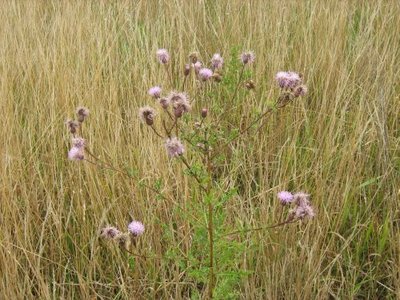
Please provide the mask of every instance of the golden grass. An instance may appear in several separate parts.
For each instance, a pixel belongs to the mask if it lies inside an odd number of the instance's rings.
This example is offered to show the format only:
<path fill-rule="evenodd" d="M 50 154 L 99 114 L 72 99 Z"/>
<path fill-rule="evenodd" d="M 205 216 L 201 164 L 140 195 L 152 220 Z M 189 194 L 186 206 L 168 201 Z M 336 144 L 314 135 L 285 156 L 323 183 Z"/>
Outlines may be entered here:
<path fill-rule="evenodd" d="M 100 227 L 110 222 L 124 229 L 132 214 L 146 225 L 146 232 L 137 246 L 137 252 L 143 255 L 150 252 L 162 255 L 167 249 L 178 247 L 185 254 L 190 246 L 191 232 L 184 218 L 176 212 L 176 203 L 157 200 L 152 192 L 139 187 L 137 183 L 111 172 L 101 171 L 88 164 L 75 164 L 66 160 L 69 138 L 64 123 L 79 104 L 90 107 L 91 115 L 84 129 L 85 136 L 96 153 L 118 164 L 129 165 L 150 185 L 155 178 L 178 177 L 177 186 L 166 186 L 163 191 L 182 205 L 190 205 L 193 182 L 182 175 L 183 168 L 167 159 L 162 143 L 137 121 L 137 108 L 151 101 L 146 94 L 150 86 L 165 82 L 165 74 L 153 55 L 158 47 L 168 48 L 177 64 L 174 74 L 178 77 L 188 54 L 195 49 L 206 59 L 219 50 L 227 59 L 233 48 L 254 50 L 257 56 L 253 76 L 257 84 L 255 95 L 242 98 L 241 112 L 230 117 L 246 125 L 252 119 L 253 107 L 261 110 L 277 93 L 273 80 L 276 71 L 288 69 L 304 73 L 310 94 L 274 115 L 262 132 L 247 137 L 235 146 L 224 167 L 226 186 L 240 186 L 240 193 L 226 205 L 227 218 L 231 224 L 269 225 L 279 221 L 281 212 L 275 198 L 276 191 L 287 188 L 301 189 L 311 193 L 319 215 L 310 223 L 248 234 L 248 249 L 239 264 L 254 272 L 243 280 L 238 289 L 241 299 L 365 299 L 400 298 L 400 244 L 399 219 L 400 153 L 399 149 L 400 77 L 400 6 L 398 1 L 274 1 L 257 0 L 251 1 L 160 1 L 5 1 L 1 4 L 0 49 L 0 104 L 2 115 L 0 142 L 1 167 L 0 254 L 0 299 L 183 299 L 188 297 L 187 291 L 193 284 L 178 265 L 137 258 L 133 272 L 128 265 L 127 256 L 114 247 L 102 243 L 97 236 Z M 161 223 L 176 229 L 168 242 L 164 239 Z"/>

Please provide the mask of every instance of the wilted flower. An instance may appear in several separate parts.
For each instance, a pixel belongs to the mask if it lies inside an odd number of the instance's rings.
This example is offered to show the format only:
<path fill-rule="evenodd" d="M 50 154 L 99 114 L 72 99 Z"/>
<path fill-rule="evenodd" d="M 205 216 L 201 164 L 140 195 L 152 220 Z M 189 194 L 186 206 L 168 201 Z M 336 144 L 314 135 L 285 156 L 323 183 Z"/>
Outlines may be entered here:
<path fill-rule="evenodd" d="M 86 118 L 89 114 L 89 110 L 85 107 L 78 107 L 76 111 L 78 121 L 82 123 Z"/>
<path fill-rule="evenodd" d="M 311 195 L 300 192 L 295 194 L 294 195 L 293 202 L 295 203 L 296 207 L 292 212 L 292 217 L 299 219 L 309 218 L 313 218 L 315 215 L 314 210 L 310 203 L 309 196 Z"/>
<path fill-rule="evenodd" d="M 153 125 L 154 121 L 154 118 L 156 114 L 154 109 L 148 106 L 146 106 L 139 109 L 139 116 L 143 122 L 150 126 Z"/>
<path fill-rule="evenodd" d="M 251 51 L 247 51 L 249 52 L 245 52 L 241 54 L 240 59 L 243 64 L 250 64 L 254 62 L 255 60 L 255 54 Z"/>
<path fill-rule="evenodd" d="M 308 90 L 306 86 L 304 85 L 301 85 L 297 86 L 294 90 L 294 95 L 295 97 L 304 96 L 306 95 Z"/>
<path fill-rule="evenodd" d="M 156 99 L 160 98 L 162 89 L 158 86 L 153 86 L 155 87 L 151 87 L 148 92 L 150 96 L 154 97 Z"/>
<path fill-rule="evenodd" d="M 128 229 L 131 234 L 136 237 L 142 235 L 145 229 L 144 226 L 141 222 L 137 221 L 133 221 L 128 225 Z"/>
<path fill-rule="evenodd" d="M 67 124 L 68 129 L 71 134 L 75 134 L 76 133 L 78 128 L 79 128 L 80 123 L 74 120 L 73 120 L 70 119 L 65 122 L 66 126 Z"/>
<path fill-rule="evenodd" d="M 202 81 L 206 81 L 211 78 L 213 74 L 212 70 L 211 70 L 207 68 L 203 68 L 199 70 L 199 76 Z"/>
<path fill-rule="evenodd" d="M 214 72 L 212 76 L 213 79 L 217 82 L 221 82 L 222 80 L 222 75 L 217 72 Z"/>
<path fill-rule="evenodd" d="M 282 205 L 285 205 L 292 202 L 294 197 L 293 194 L 287 191 L 282 191 L 277 194 L 278 198 Z"/>
<path fill-rule="evenodd" d="M 178 118 L 182 117 L 183 114 L 188 112 L 192 109 L 187 99 L 187 95 L 185 93 L 171 92 L 168 98 L 169 103 L 171 103 L 173 107 L 174 115 Z"/>
<path fill-rule="evenodd" d="M 167 64 L 170 58 L 168 51 L 165 49 L 158 49 L 156 53 L 158 59 L 161 64 Z"/>
<path fill-rule="evenodd" d="M 301 84 L 301 80 L 302 81 L 298 73 L 293 72 L 289 71 L 290 72 L 282 72 L 282 71 L 277 73 L 275 78 L 280 88 L 290 88 L 292 89 Z"/>
<path fill-rule="evenodd" d="M 129 235 L 128 233 L 119 233 L 114 239 L 119 245 L 121 248 L 126 249 L 128 248 L 130 244 L 130 240 Z"/>
<path fill-rule="evenodd" d="M 198 60 L 198 54 L 197 52 L 194 52 L 190 53 L 189 57 L 192 63 L 195 64 Z"/>
<path fill-rule="evenodd" d="M 115 227 L 110 226 L 103 228 L 100 232 L 100 236 L 106 239 L 113 239 L 118 235 L 122 233 Z"/>
<path fill-rule="evenodd" d="M 245 87 L 250 90 L 255 88 L 255 84 L 253 80 L 248 80 L 247 82 L 246 80 Z"/>
<path fill-rule="evenodd" d="M 169 105 L 169 101 L 168 98 L 162 97 L 164 98 L 160 98 L 159 101 L 160 104 L 163 109 L 167 109 Z"/>
<path fill-rule="evenodd" d="M 213 69 L 221 69 L 223 65 L 224 60 L 223 59 L 219 53 L 215 53 L 217 54 L 214 54 L 211 60 L 211 64 Z"/>
<path fill-rule="evenodd" d="M 166 140 L 165 146 L 167 150 L 168 155 L 172 158 L 175 157 L 182 155 L 184 152 L 184 147 L 182 143 L 175 137 L 173 137 Z"/>

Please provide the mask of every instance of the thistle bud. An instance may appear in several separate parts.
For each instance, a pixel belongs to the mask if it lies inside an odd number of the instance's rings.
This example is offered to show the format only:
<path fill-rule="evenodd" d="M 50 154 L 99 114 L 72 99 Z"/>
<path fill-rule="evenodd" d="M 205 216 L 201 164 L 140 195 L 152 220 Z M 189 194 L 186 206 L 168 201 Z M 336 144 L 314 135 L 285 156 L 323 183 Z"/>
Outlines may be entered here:
<path fill-rule="evenodd" d="M 221 82 L 222 80 L 222 75 L 218 73 L 215 72 L 212 76 L 215 81 L 217 82 Z"/>
<path fill-rule="evenodd" d="M 245 83 L 245 87 L 250 90 L 255 88 L 255 84 L 253 80 L 249 80 Z"/>
<path fill-rule="evenodd" d="M 207 108 L 203 108 L 201 112 L 201 116 L 202 118 L 206 118 L 208 114 L 208 109 Z"/>
<path fill-rule="evenodd" d="M 185 77 L 189 75 L 190 73 L 190 65 L 188 64 L 186 64 L 184 70 L 184 75 Z"/>

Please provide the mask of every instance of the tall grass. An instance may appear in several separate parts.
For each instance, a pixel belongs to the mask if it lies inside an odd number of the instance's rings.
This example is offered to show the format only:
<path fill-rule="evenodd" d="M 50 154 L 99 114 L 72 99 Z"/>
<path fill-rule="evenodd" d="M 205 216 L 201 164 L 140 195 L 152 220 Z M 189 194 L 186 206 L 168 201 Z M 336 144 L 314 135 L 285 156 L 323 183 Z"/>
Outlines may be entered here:
<path fill-rule="evenodd" d="M 169 49 L 176 64 L 183 66 L 190 51 L 197 50 L 205 61 L 217 50 L 227 59 L 240 50 L 252 49 L 258 55 L 253 74 L 257 87 L 254 93 L 239 92 L 240 110 L 225 118 L 245 125 L 275 96 L 273 75 L 281 69 L 298 70 L 304 74 L 310 91 L 308 96 L 270 118 L 262 130 L 237 143 L 223 163 L 227 186 L 239 191 L 226 205 L 226 214 L 232 225 L 247 224 L 253 227 L 277 223 L 282 214 L 274 195 L 280 189 L 298 187 L 312 194 L 318 215 L 312 222 L 244 235 L 246 246 L 240 265 L 251 273 L 237 287 L 241 299 L 365 299 L 400 298 L 400 150 L 400 100 L 400 5 L 398 1 L 263 1 L 5 1 L 1 3 L 0 50 L 0 105 L 2 116 L 0 131 L 0 275 L 0 298 L 15 299 L 185 299 L 195 287 L 179 263 L 139 258 L 133 260 L 98 239 L 99 228 L 111 221 L 124 228 L 133 214 L 146 225 L 146 233 L 135 247 L 141 255 L 151 252 L 161 256 L 174 248 L 187 255 L 193 234 L 173 202 L 163 201 L 137 183 L 115 173 L 99 170 L 89 164 L 72 164 L 65 158 L 70 143 L 64 122 L 79 104 L 91 108 L 91 117 L 84 130 L 90 145 L 101 156 L 130 168 L 145 184 L 154 184 L 153 178 L 181 177 L 176 186 L 162 186 L 163 193 L 177 198 L 187 207 L 191 206 L 190 182 L 179 168 L 167 160 L 161 143 L 137 121 L 137 109 L 148 102 L 147 88 L 166 79 L 154 56 L 156 49 L 162 47 Z M 183 70 L 175 68 L 175 79 Z M 171 234 L 165 235 L 165 226 Z"/>

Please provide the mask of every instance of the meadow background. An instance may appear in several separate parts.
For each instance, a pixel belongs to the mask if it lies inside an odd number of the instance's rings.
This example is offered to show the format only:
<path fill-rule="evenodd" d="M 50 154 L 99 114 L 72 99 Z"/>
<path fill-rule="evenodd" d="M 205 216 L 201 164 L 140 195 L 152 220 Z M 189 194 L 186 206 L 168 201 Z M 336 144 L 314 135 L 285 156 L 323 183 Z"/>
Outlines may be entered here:
<path fill-rule="evenodd" d="M 155 58 L 157 48 L 168 48 L 176 65 L 174 72 L 177 79 L 190 52 L 198 51 L 206 62 L 217 51 L 227 59 L 244 50 L 253 50 L 257 57 L 252 71 L 256 86 L 255 92 L 240 91 L 242 108 L 228 118 L 247 125 L 253 114 L 277 94 L 273 77 L 278 70 L 292 70 L 302 72 L 309 89 L 307 96 L 273 115 L 263 130 L 236 144 L 223 164 L 228 184 L 238 187 L 238 192 L 225 206 L 227 220 L 233 224 L 268 225 L 280 221 L 281 211 L 275 196 L 280 189 L 304 190 L 311 194 L 318 215 L 310 222 L 249 234 L 239 264 L 251 273 L 236 286 L 237 299 L 400 299 L 400 157 L 399 144 L 400 84 L 400 1 L 354 1 L 266 1 L 262 0 L 176 1 L 4 1 L 0 10 L 0 104 L 1 113 L 0 140 L 0 299 L 184 299 L 190 296 L 188 290 L 196 287 L 179 263 L 138 258 L 133 261 L 123 252 L 98 240 L 99 229 L 108 223 L 124 228 L 132 214 L 146 225 L 146 231 L 137 245 L 137 253 L 163 255 L 172 247 L 186 253 L 191 240 L 191 231 L 173 203 L 161 200 L 135 182 L 112 172 L 100 171 L 90 164 L 69 162 L 67 158 L 70 139 L 64 123 L 80 104 L 92 110 L 83 130 L 91 148 L 114 163 L 131 166 L 145 183 L 152 184 L 155 178 L 178 177 L 177 184 L 163 187 L 164 195 L 176 196 L 179 203 L 190 202 L 191 180 L 184 177 L 178 166 L 167 159 L 163 144 L 139 123 L 137 109 L 153 101 L 147 94 L 148 87 L 165 82 L 165 74 Z M 167 238 L 163 235 L 165 225 L 171 229 Z"/>

